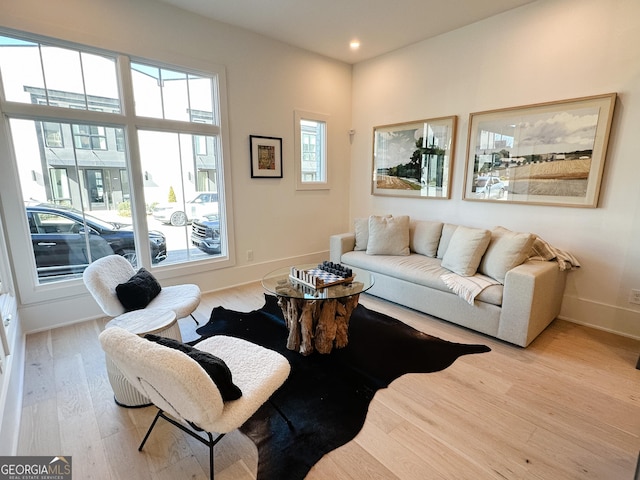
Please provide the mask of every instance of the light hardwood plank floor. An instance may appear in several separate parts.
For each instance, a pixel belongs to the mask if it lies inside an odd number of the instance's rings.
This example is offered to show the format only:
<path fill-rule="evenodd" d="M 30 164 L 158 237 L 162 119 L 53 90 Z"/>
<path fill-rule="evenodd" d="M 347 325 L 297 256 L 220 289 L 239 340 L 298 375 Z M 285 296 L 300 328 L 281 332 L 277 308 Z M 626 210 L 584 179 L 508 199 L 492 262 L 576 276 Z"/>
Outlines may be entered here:
<path fill-rule="evenodd" d="M 378 392 L 371 404 L 365 426 L 354 440 L 325 456 L 308 474 L 308 480 L 413 479 L 573 479 L 632 480 L 640 448 L 640 371 L 635 368 L 640 352 L 640 342 L 556 319 L 530 347 L 522 349 L 364 294 L 360 302 L 369 308 L 389 314 L 422 331 L 455 342 L 489 344 L 492 352 L 462 357 L 444 371 L 431 374 L 408 374 L 396 380 L 389 388 Z M 115 405 L 97 336 L 109 319 L 100 319 L 27 336 L 25 384 L 18 455 L 72 455 L 74 479 L 168 479 L 208 479 L 208 455 L 206 447 L 165 422 L 160 421 L 141 454 L 136 449 L 155 413 L 155 408 L 127 409 Z M 234 431 L 215 447 L 216 479 L 255 479 L 258 452 L 250 440 Z M 263 291 L 259 282 L 205 295 L 195 315 L 201 324 L 207 321 L 213 307 L 219 306 L 247 312 L 263 305 Z M 195 321 L 183 319 L 179 322 L 185 341 L 197 338 Z"/>

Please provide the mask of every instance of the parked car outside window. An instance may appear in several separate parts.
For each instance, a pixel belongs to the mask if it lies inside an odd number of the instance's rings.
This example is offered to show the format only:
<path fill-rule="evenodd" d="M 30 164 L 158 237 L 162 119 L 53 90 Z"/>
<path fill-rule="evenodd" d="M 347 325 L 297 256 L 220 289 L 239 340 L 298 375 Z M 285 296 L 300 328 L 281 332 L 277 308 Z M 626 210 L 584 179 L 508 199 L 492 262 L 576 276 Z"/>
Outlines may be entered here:
<path fill-rule="evenodd" d="M 191 240 L 192 244 L 207 254 L 217 254 L 221 253 L 220 223 L 218 214 L 208 214 L 199 219 L 192 221 L 192 227 Z"/>
<path fill-rule="evenodd" d="M 218 194 L 214 192 L 200 192 L 191 200 L 186 202 L 183 210 L 183 204 L 179 202 L 175 202 L 156 205 L 153 210 L 153 218 L 165 224 L 170 224 L 174 226 L 183 226 L 197 218 L 201 217 L 204 215 L 218 213 Z"/>
<path fill-rule="evenodd" d="M 46 204 L 28 205 L 26 211 L 37 269 L 39 278 L 67 275 L 76 275 L 82 273 L 88 264 L 97 259 L 114 253 L 124 256 L 136 267 L 137 263 L 133 228 L 128 225 L 107 222 L 73 209 Z M 160 231 L 148 231 L 153 264 L 165 260 L 167 255 L 166 238 Z"/>
<path fill-rule="evenodd" d="M 506 190 L 506 187 L 503 181 L 497 176 L 481 176 L 476 179 L 473 188 L 473 190 L 478 198 L 503 198 Z"/>

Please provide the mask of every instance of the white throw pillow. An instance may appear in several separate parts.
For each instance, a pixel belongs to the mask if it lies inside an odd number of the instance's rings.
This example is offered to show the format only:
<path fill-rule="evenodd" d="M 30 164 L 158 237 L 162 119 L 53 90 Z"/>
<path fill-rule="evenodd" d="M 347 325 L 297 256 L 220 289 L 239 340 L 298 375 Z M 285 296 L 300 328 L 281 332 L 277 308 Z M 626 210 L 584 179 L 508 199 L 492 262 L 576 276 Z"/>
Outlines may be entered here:
<path fill-rule="evenodd" d="M 369 216 L 369 235 L 366 253 L 373 255 L 402 255 L 406 256 L 410 254 L 409 243 L 410 239 L 409 230 L 409 216 L 388 216 L 384 217 L 380 216 Z"/>
<path fill-rule="evenodd" d="M 462 226 L 458 226 L 451 237 L 448 247 L 442 259 L 441 266 L 461 276 L 473 276 L 476 272 L 491 239 L 491 232 L 487 230 Z"/>
<path fill-rule="evenodd" d="M 482 259 L 479 269 L 480 272 L 504 284 L 504 282 L 507 271 L 523 263 L 528 257 L 531 251 L 535 236 L 529 233 L 522 233 L 514 232 L 502 227 L 496 227 L 491 233 L 491 241 Z"/>
<path fill-rule="evenodd" d="M 425 221 L 418 221 L 410 227 L 410 247 L 411 251 L 430 257 L 436 257 L 438 247 L 443 227 L 443 222 Z"/>

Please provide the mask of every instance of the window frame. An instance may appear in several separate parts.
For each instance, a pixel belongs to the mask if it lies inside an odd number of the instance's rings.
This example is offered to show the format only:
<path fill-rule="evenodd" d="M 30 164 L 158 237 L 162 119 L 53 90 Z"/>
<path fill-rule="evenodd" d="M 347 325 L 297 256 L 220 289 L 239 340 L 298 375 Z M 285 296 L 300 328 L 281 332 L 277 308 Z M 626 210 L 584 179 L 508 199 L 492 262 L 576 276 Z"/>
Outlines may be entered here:
<path fill-rule="evenodd" d="M 324 114 L 317 113 L 299 110 L 294 110 L 294 158 L 296 182 L 296 190 L 327 190 L 331 188 L 328 148 L 329 122 L 329 116 Z M 304 148 L 302 140 L 302 134 L 303 130 L 301 124 L 303 120 L 324 123 L 324 133 L 320 149 L 322 156 L 321 161 L 323 166 L 325 177 L 324 181 L 306 181 L 302 180 L 303 170 L 302 164 L 303 162 Z"/>
<path fill-rule="evenodd" d="M 154 275 L 161 279 L 195 274 L 232 266 L 236 264 L 234 244 L 233 209 L 229 199 L 233 198 L 230 174 L 226 73 L 225 66 L 189 59 L 190 65 L 167 63 L 159 59 L 136 57 L 52 38 L 0 28 L 0 34 L 24 40 L 62 47 L 74 48 L 84 52 L 115 58 L 121 106 L 120 112 L 73 109 L 55 106 L 11 101 L 6 100 L 0 87 L 0 136 L 3 141 L 0 147 L 0 154 L 7 158 L 7 174 L 0 182 L 0 187 L 7 198 L 22 198 L 14 150 L 9 132 L 9 120 L 13 118 L 31 120 L 35 122 L 56 122 L 122 128 L 129 151 L 128 166 L 129 171 L 128 178 L 133 215 L 132 222 L 137 233 L 135 241 L 139 256 L 138 265 L 154 271 Z M 174 263 L 166 266 L 159 264 L 151 265 L 149 251 L 144 194 L 143 175 L 138 147 L 137 134 L 139 130 L 155 130 L 182 134 L 219 136 L 221 158 L 219 162 L 221 207 L 224 211 L 227 238 L 225 254 L 181 264 Z M 163 119 L 139 117 L 135 116 L 131 62 L 150 64 L 163 68 L 176 69 L 193 75 L 213 78 L 214 119 L 218 120 L 217 125 Z M 6 233 L 15 263 L 25 266 L 15 272 L 14 282 L 24 304 L 32 304 L 77 296 L 82 279 L 76 279 L 40 284 L 37 277 L 35 262 L 30 247 L 30 233 L 24 209 L 21 200 L 8 207 L 5 202 L 4 210 L 10 223 L 17 227 Z"/>

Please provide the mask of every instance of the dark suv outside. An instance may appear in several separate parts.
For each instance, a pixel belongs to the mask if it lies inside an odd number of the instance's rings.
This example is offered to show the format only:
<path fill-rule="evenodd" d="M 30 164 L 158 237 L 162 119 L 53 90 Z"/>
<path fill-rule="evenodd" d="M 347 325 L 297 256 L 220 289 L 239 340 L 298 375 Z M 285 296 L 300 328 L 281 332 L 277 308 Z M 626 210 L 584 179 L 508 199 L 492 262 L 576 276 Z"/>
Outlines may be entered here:
<path fill-rule="evenodd" d="M 81 212 L 75 209 L 46 204 L 26 205 L 26 211 L 39 278 L 81 274 L 89 263 L 97 259 L 114 253 L 124 256 L 136 267 L 137 261 L 134 242 L 134 233 L 131 226 L 118 223 L 107 222 Z M 164 261 L 167 255 L 166 238 L 160 231 L 148 231 L 153 263 Z M 87 242 L 91 253 L 90 259 L 87 250 Z M 89 234 L 85 236 L 85 223 Z"/>
<path fill-rule="evenodd" d="M 219 215 L 212 213 L 193 221 L 192 224 L 191 240 L 192 244 L 204 252 L 211 255 L 221 253 L 221 241 Z"/>

